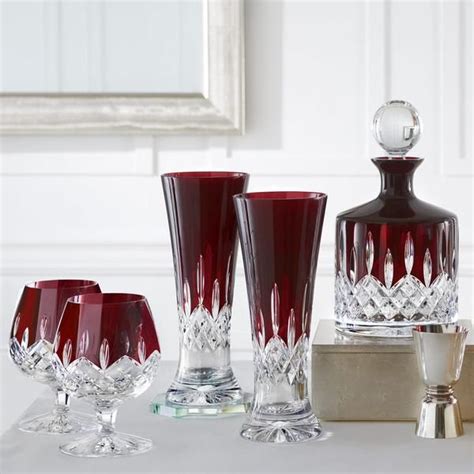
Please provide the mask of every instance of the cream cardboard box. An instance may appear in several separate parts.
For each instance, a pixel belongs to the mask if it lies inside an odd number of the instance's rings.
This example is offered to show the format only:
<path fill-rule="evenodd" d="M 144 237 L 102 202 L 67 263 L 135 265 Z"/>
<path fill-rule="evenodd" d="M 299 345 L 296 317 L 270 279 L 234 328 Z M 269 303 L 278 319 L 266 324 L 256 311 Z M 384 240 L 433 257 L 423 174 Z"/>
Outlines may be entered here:
<path fill-rule="evenodd" d="M 410 339 L 387 339 L 346 336 L 335 330 L 334 320 L 320 320 L 316 332 L 312 347 L 312 400 L 314 412 L 322 419 L 331 420 L 416 420 L 424 392 L 424 387 L 419 377 L 414 346 Z M 471 321 L 463 320 L 458 323 L 471 329 L 468 337 L 460 381 L 455 385 L 455 394 L 460 404 L 462 414 L 464 421 L 474 421 L 474 332 Z"/>

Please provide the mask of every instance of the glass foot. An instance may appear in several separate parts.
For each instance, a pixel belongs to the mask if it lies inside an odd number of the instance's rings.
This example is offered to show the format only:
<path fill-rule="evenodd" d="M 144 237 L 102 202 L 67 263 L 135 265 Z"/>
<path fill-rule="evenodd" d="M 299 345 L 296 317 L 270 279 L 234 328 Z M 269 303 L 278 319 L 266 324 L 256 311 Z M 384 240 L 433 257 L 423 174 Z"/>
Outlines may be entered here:
<path fill-rule="evenodd" d="M 81 457 L 95 457 L 120 456 L 140 454 L 151 449 L 153 445 L 151 440 L 128 434 L 115 432 L 107 435 L 101 435 L 97 433 L 91 434 L 60 446 L 60 451 L 69 455 Z"/>
<path fill-rule="evenodd" d="M 202 406 L 206 407 L 216 405 L 239 403 L 242 399 L 243 394 L 240 388 L 225 388 L 203 385 L 205 386 L 187 387 L 179 388 L 175 386 L 167 392 L 166 397 L 167 401 L 170 403 L 182 406 Z"/>
<path fill-rule="evenodd" d="M 241 397 L 229 402 L 216 404 L 188 405 L 178 404 L 172 403 L 167 400 L 167 393 L 157 395 L 150 405 L 152 413 L 164 416 L 179 418 L 190 416 L 209 416 L 228 415 L 245 413 L 250 405 L 252 399 L 252 395 L 247 393 L 241 393 Z"/>
<path fill-rule="evenodd" d="M 235 377 L 230 369 L 222 373 L 216 370 L 211 370 L 204 369 L 200 370 L 189 370 L 183 373 L 179 378 L 175 379 L 166 394 L 166 399 L 168 403 L 181 406 L 207 407 L 211 406 L 228 404 L 241 403 L 243 397 L 243 393 Z"/>
<path fill-rule="evenodd" d="M 69 411 L 61 414 L 53 412 L 37 416 L 33 418 L 22 420 L 19 422 L 18 427 L 21 431 L 32 433 L 53 434 L 59 434 L 76 433 L 93 430 L 97 429 L 97 424 L 94 417 L 84 414 Z"/>
<path fill-rule="evenodd" d="M 247 423 L 242 426 L 241 435 L 244 438 L 252 441 L 272 443 L 284 443 L 303 442 L 318 438 L 321 434 L 322 430 L 319 422 L 315 415 L 311 413 L 310 415 L 305 417 L 294 420 L 283 421 L 252 419 Z"/>

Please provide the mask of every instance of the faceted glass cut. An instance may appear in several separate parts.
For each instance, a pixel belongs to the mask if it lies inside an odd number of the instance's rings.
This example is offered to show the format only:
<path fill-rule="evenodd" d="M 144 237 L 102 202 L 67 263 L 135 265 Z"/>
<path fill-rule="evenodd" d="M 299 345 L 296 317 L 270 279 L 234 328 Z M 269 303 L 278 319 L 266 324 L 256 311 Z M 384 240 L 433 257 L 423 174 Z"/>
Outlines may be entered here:
<path fill-rule="evenodd" d="M 82 431 L 91 427 L 91 421 L 88 417 L 69 412 L 69 399 L 57 382 L 52 365 L 53 341 L 67 299 L 75 295 L 81 294 L 100 293 L 99 285 L 95 281 L 85 280 L 70 280 L 57 280 L 37 281 L 25 286 L 17 306 L 13 320 L 9 343 L 11 359 L 23 373 L 37 381 L 49 385 L 55 393 L 55 406 L 51 413 L 40 415 L 34 418 L 20 421 L 19 427 L 22 431 L 58 434 Z"/>
<path fill-rule="evenodd" d="M 376 199 L 338 215 L 336 227 L 336 296 L 335 309 L 338 328 L 345 331 L 378 336 L 410 336 L 412 324 L 439 322 L 445 323 L 454 321 L 457 316 L 457 267 L 458 229 L 456 215 L 418 199 L 413 192 L 413 173 L 423 160 L 415 157 L 392 158 L 380 157 L 372 160 L 381 173 L 381 191 Z"/>
<path fill-rule="evenodd" d="M 250 440 L 277 443 L 303 441 L 317 437 L 321 431 L 319 422 L 312 412 L 307 392 L 307 363 L 314 283 L 326 202 L 326 195 L 319 193 L 293 192 L 265 192 L 243 194 L 234 198 L 236 208 L 247 283 L 254 350 L 255 380 L 254 398 L 247 423 L 243 426 L 241 436 Z"/>
<path fill-rule="evenodd" d="M 168 216 L 174 260 L 180 341 L 180 358 L 176 376 L 166 395 L 167 402 L 172 406 L 192 408 L 193 413 L 206 413 L 211 406 L 223 411 L 227 404 L 234 405 L 242 402 L 242 392 L 230 365 L 230 330 L 237 245 L 237 226 L 232 196 L 244 192 L 247 186 L 248 175 L 244 173 L 226 172 L 178 172 L 162 175 L 162 181 Z"/>
<path fill-rule="evenodd" d="M 89 457 L 112 456 L 141 453 L 151 448 L 152 444 L 150 440 L 115 432 L 115 422 L 118 406 L 128 398 L 137 397 L 149 388 L 156 374 L 160 357 L 160 348 L 151 311 L 146 298 L 140 295 L 116 293 L 81 295 L 69 299 L 57 330 L 53 350 L 52 363 L 56 377 L 66 393 L 93 405 L 97 413 L 97 432 L 64 444 L 59 448 L 66 454 Z"/>

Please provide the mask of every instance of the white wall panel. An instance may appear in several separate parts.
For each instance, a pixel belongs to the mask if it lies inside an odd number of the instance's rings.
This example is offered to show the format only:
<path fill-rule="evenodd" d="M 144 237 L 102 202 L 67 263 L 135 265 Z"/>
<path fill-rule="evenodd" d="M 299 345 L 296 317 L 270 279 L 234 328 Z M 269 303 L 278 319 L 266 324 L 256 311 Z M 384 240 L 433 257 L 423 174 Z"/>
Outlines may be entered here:
<path fill-rule="evenodd" d="M 366 80 L 365 53 L 365 5 L 355 2 L 289 2 L 284 6 L 283 29 L 284 33 L 282 75 L 284 87 L 282 97 L 282 147 L 291 152 L 309 153 L 317 153 L 321 160 L 330 161 L 334 167 L 342 163 L 355 173 L 361 168 L 353 166 L 364 159 L 366 136 L 366 97 L 364 93 Z M 345 158 L 352 155 L 353 159 L 348 162 Z"/>
<path fill-rule="evenodd" d="M 112 177 L 80 176 L 68 177 L 57 175 L 40 179 L 36 176 L 17 176 L 5 178 L 3 182 L 3 238 L 5 243 L 29 244 L 34 242 L 52 244 L 70 243 L 83 244 L 99 242 L 107 244 L 133 242 L 145 244 L 168 240 L 168 234 L 160 180 L 157 176 L 145 177 L 132 177 L 120 176 Z"/>
<path fill-rule="evenodd" d="M 155 165 L 153 141 L 154 137 L 142 136 L 107 137 L 99 136 L 64 136 L 59 139 L 53 136 L 11 136 L 9 137 L 0 137 L 0 146 L 1 154 L 0 171 L 3 176 L 16 175 L 20 176 L 43 175 L 53 176 L 62 175 L 74 175 L 89 176 L 93 175 L 108 176 L 124 175 L 129 176 L 144 175 L 148 176 L 155 174 Z"/>
<path fill-rule="evenodd" d="M 314 317 L 333 317 L 333 247 L 335 218 L 338 212 L 375 197 L 379 186 L 377 172 L 368 158 L 379 152 L 369 132 L 371 117 L 380 103 L 390 98 L 404 98 L 416 104 L 425 122 L 425 134 L 413 153 L 427 158 L 414 179 L 418 196 L 458 213 L 460 225 L 460 316 L 472 317 L 474 286 L 474 199 L 472 145 L 472 4 L 468 2 L 386 2 L 258 1 L 246 2 L 247 135 L 240 137 L 128 137 L 92 136 L 4 137 L 1 142 L 1 252 L 0 279 L 1 298 L 0 349 L 5 348 L 17 295 L 26 280 L 67 276 L 98 278 L 104 290 L 143 292 L 149 297 L 159 330 L 165 359 L 177 358 L 177 329 L 171 249 L 159 174 L 173 170 L 225 169 L 251 172 L 250 190 L 293 189 L 326 191 L 329 196 L 315 292 Z M 250 357 L 250 334 L 244 277 L 239 256 L 235 294 L 232 343 L 235 358 Z M 21 408 L 21 399 L 2 419 L 12 421 Z M 8 385 L 21 384 L 15 377 Z"/>

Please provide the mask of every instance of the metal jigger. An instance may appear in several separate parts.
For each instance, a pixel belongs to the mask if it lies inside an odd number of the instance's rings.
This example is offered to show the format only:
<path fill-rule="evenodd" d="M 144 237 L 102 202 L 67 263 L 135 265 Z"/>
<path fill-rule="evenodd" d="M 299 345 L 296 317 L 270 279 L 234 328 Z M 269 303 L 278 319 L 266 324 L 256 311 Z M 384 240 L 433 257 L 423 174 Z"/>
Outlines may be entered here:
<path fill-rule="evenodd" d="M 454 324 L 430 324 L 417 326 L 413 330 L 414 341 L 417 355 L 418 367 L 426 390 L 416 428 L 416 435 L 425 438 L 454 438 L 463 435 L 463 427 L 459 404 L 453 393 L 453 387 L 459 380 L 461 371 L 468 329 Z"/>

